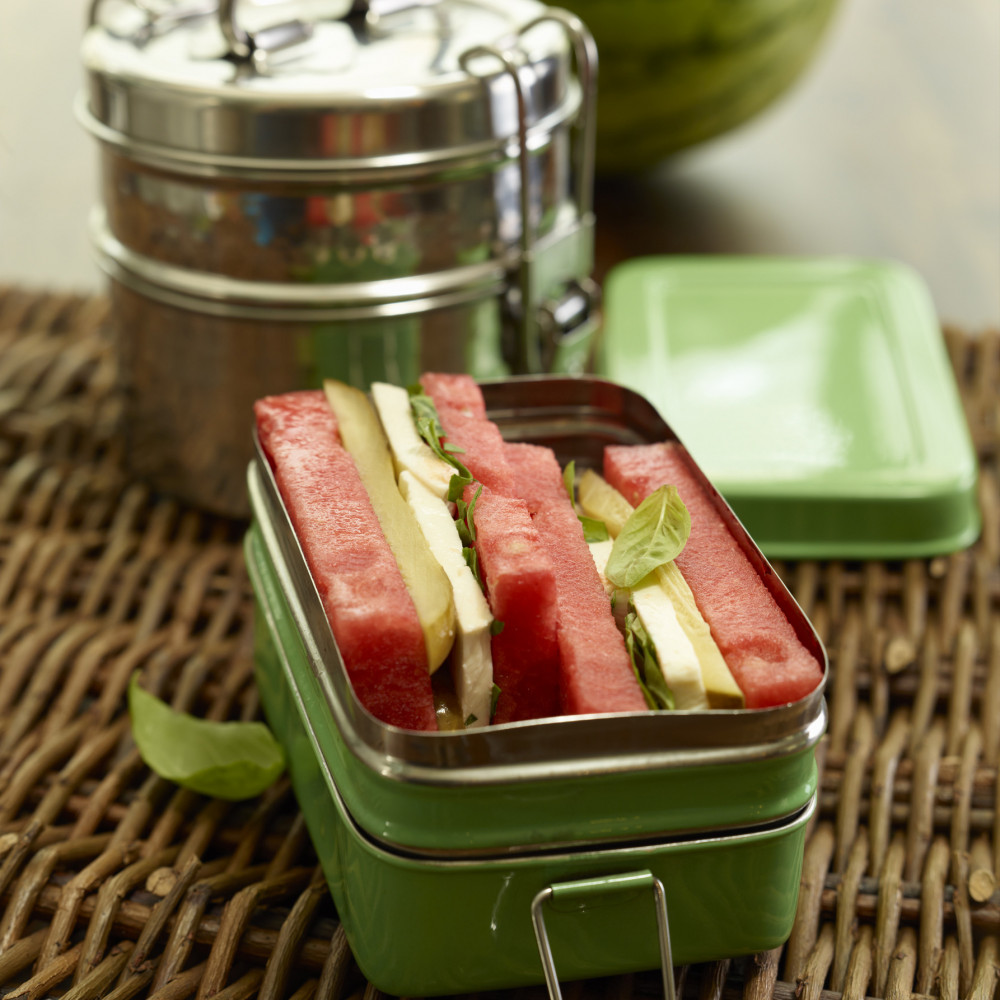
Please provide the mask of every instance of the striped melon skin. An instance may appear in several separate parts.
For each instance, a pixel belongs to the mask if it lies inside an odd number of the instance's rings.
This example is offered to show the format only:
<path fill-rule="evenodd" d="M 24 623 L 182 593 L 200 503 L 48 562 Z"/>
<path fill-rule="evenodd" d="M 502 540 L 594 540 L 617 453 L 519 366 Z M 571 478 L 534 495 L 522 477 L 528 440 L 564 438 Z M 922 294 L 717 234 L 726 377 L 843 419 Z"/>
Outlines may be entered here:
<path fill-rule="evenodd" d="M 822 680 L 822 666 L 807 650 L 687 465 L 681 449 L 673 444 L 610 446 L 605 450 L 604 477 L 635 506 L 664 483 L 675 485 L 691 516 L 691 535 L 676 561 L 746 701 L 747 708 L 764 708 L 796 701 L 812 692 Z"/>
<path fill-rule="evenodd" d="M 423 634 L 415 608 L 350 455 L 340 444 L 336 420 L 321 390 L 309 390 L 258 399 L 254 407 L 258 433 L 322 601 L 354 691 L 362 705 L 378 719 L 406 729 L 437 730 L 437 724 Z"/>
<path fill-rule="evenodd" d="M 569 499 L 556 456 L 550 448 L 528 444 L 506 444 L 505 452 L 513 473 L 519 495 L 525 499 L 543 545 L 558 568 L 555 584 L 560 662 L 560 701 L 563 714 L 646 711 L 647 705 L 637 681 L 625 644 L 613 617 L 609 600 L 582 531 L 582 527 Z"/>
<path fill-rule="evenodd" d="M 578 14 L 596 39 L 600 67 L 597 94 L 597 168 L 606 174 L 644 169 L 674 153 L 713 138 L 753 118 L 793 85 L 815 56 L 837 5 L 837 0 L 565 0 L 560 4 Z"/>

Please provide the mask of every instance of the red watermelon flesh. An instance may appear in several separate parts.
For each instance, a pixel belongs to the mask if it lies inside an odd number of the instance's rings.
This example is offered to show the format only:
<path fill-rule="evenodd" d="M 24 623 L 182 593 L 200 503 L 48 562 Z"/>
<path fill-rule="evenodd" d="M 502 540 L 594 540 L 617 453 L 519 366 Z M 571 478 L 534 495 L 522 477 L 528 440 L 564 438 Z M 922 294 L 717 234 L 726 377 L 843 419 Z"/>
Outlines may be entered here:
<path fill-rule="evenodd" d="M 581 524 L 567 493 L 557 458 L 551 449 L 530 444 L 506 444 L 506 456 L 513 471 L 519 496 L 524 497 L 541 540 L 558 570 L 556 577 L 561 710 L 565 714 L 646 711 L 648 706 L 638 684 L 625 644 L 611 611 L 609 600 L 586 542 Z"/>
<path fill-rule="evenodd" d="M 559 715 L 559 650 L 556 635 L 556 613 L 554 600 L 555 576 L 551 560 L 542 545 L 525 503 L 473 483 L 466 488 L 464 499 L 469 504 L 476 496 L 473 517 L 476 535 L 475 546 L 486 595 L 493 617 L 504 626 L 491 640 L 494 680 L 500 691 L 492 721 L 500 723 Z"/>
<path fill-rule="evenodd" d="M 423 634 L 413 604 L 350 454 L 340 444 L 336 419 L 321 391 L 302 391 L 259 399 L 254 406 L 258 433 L 321 598 L 358 701 L 381 721 L 407 729 L 436 730 L 437 726 Z"/>
<path fill-rule="evenodd" d="M 457 409 L 471 417 L 486 418 L 485 402 L 480 388 L 476 380 L 467 374 L 425 373 L 420 378 L 420 383 L 425 392 L 434 400 L 436 406 L 445 405 L 452 409 Z"/>
<path fill-rule="evenodd" d="M 800 641 L 792 627 L 686 463 L 682 449 L 674 443 L 631 446 L 607 446 L 604 458 L 605 478 L 635 506 L 664 483 L 675 485 L 691 516 L 691 535 L 676 561 L 736 681 L 745 695 L 747 708 L 762 708 L 793 702 L 812 692 L 822 679 L 822 666 Z"/>
<path fill-rule="evenodd" d="M 489 489 L 507 496 L 515 496 L 514 479 L 506 460 L 503 438 L 497 426 L 485 416 L 485 409 L 478 385 L 472 382 L 478 397 L 478 405 L 472 398 L 467 376 L 425 375 L 422 379 L 425 391 L 434 401 L 447 442 L 463 449 L 457 456 L 469 470 L 473 477 Z"/>

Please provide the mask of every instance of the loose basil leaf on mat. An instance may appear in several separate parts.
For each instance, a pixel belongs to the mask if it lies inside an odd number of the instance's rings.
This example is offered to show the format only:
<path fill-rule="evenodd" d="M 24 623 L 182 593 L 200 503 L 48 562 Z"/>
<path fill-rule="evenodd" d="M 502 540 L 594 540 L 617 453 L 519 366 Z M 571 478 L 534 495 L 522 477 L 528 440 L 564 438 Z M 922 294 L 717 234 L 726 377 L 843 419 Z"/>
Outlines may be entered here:
<path fill-rule="evenodd" d="M 202 719 L 177 711 L 139 686 L 137 676 L 133 675 L 129 686 L 128 697 L 133 736 L 143 761 L 158 775 L 188 789 L 214 797 L 233 801 L 253 797 L 267 789 L 284 770 L 285 761 L 282 749 L 266 726 L 258 722 L 222 722 Z"/>
<path fill-rule="evenodd" d="M 674 559 L 682 550 L 690 534 L 690 516 L 675 486 L 662 486 L 643 500 L 626 521 L 613 546 L 605 572 L 606 578 L 618 587 L 629 589 L 638 584 L 648 573 Z"/>

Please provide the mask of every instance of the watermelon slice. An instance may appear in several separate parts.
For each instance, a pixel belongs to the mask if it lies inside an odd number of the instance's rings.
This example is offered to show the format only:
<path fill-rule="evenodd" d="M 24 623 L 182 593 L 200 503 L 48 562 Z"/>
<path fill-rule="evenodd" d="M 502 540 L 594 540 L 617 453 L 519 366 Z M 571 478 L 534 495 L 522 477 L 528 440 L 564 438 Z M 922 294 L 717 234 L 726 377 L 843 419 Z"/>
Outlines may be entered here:
<path fill-rule="evenodd" d="M 476 481 L 466 488 L 464 498 L 467 504 L 477 497 L 474 508 L 475 548 L 491 613 L 503 629 L 491 639 L 494 682 L 500 691 L 492 719 L 498 723 L 559 715 L 559 649 L 556 637 L 555 572 L 525 504 L 516 494 L 514 475 L 506 459 L 505 443 L 497 426 L 487 418 L 484 399 L 477 383 L 468 375 L 431 373 L 421 376 L 421 385 L 435 404 L 447 443 L 461 447 L 460 458 Z"/>
<path fill-rule="evenodd" d="M 420 383 L 425 392 L 434 400 L 436 405 L 444 405 L 451 409 L 463 411 L 467 416 L 486 419 L 486 406 L 480 387 L 473 377 L 465 374 L 433 373 L 425 373 L 420 378 Z"/>
<path fill-rule="evenodd" d="M 506 444 L 505 453 L 515 477 L 518 494 L 525 499 L 541 541 L 558 569 L 555 592 L 558 617 L 558 640 L 560 656 L 560 697 L 563 714 L 646 711 L 648 706 L 640 689 L 622 636 L 615 622 L 606 593 L 566 489 L 556 456 L 550 448 L 527 444 Z"/>
<path fill-rule="evenodd" d="M 763 708 L 796 701 L 813 691 L 822 679 L 822 666 L 804 646 L 691 471 L 679 446 L 670 443 L 632 446 L 607 446 L 604 458 L 605 478 L 635 506 L 661 485 L 674 484 L 691 515 L 691 534 L 676 563 L 693 592 L 696 602 L 750 708 Z"/>
<path fill-rule="evenodd" d="M 508 465 L 504 451 L 504 442 L 498 427 L 486 417 L 485 405 L 480 388 L 469 376 L 459 375 L 436 374 L 421 376 L 421 385 L 434 402 L 448 444 L 459 446 L 462 450 L 457 456 L 469 470 L 473 477 L 486 487 L 505 496 L 516 496 L 513 474 Z"/>
<path fill-rule="evenodd" d="M 383 722 L 409 729 L 436 730 L 437 724 L 422 630 L 413 604 L 351 457 L 340 443 L 336 420 L 321 391 L 302 391 L 258 399 L 254 407 L 259 436 L 321 598 L 355 693 L 364 707 Z"/>
<path fill-rule="evenodd" d="M 474 544 L 487 598 L 494 618 L 503 629 L 492 637 L 493 678 L 500 691 L 492 721 L 500 723 L 559 715 L 559 653 L 555 604 L 551 598 L 555 588 L 555 573 L 523 500 L 501 495 L 475 482 L 467 486 L 463 500 L 471 504 L 474 498 L 473 519 L 476 535 Z"/>

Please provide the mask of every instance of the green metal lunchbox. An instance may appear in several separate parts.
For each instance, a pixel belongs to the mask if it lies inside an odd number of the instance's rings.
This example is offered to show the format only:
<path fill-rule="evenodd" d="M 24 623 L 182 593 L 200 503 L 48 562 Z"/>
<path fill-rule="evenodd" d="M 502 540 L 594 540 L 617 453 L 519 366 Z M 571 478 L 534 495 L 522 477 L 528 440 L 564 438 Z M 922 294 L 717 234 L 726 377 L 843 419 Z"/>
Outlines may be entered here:
<path fill-rule="evenodd" d="M 247 474 L 253 521 L 244 545 L 256 602 L 256 671 L 265 714 L 287 753 L 291 778 L 351 947 L 363 973 L 378 989 L 397 995 L 445 994 L 546 983 L 555 997 L 559 981 L 662 967 L 668 995 L 673 993 L 671 965 L 742 955 L 776 947 L 788 937 L 794 919 L 806 826 L 816 805 L 817 776 L 814 749 L 826 726 L 823 684 L 800 702 L 763 710 L 615 714 L 565 717 L 450 732 L 417 733 L 382 724 L 355 699 L 330 628 L 267 462 L 260 449 Z M 605 444 L 677 440 L 655 409 L 638 394 L 609 382 L 583 377 L 532 376 L 482 383 L 489 413 L 507 439 L 549 444 L 561 460 L 599 468 Z M 720 496 L 702 481 L 742 547 L 809 651 L 826 667 L 826 655 L 815 631 Z"/>

